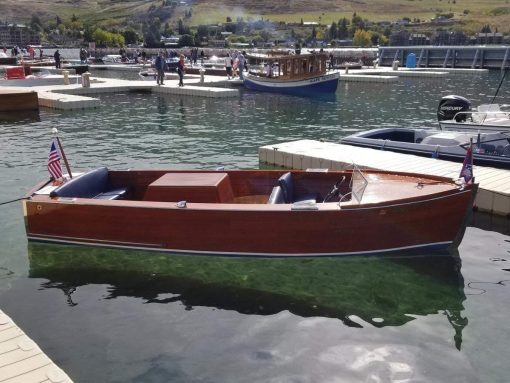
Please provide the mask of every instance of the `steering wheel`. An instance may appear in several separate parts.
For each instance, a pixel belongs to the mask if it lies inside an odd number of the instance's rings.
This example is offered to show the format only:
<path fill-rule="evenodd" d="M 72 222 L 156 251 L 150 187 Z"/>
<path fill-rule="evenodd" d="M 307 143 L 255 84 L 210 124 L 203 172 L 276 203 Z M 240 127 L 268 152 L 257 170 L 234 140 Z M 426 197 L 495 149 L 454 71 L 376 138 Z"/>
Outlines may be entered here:
<path fill-rule="evenodd" d="M 339 197 L 339 186 L 344 182 L 346 177 L 344 176 L 334 184 L 330 192 L 325 197 L 323 202 L 330 202 L 328 201 L 335 197 Z"/>

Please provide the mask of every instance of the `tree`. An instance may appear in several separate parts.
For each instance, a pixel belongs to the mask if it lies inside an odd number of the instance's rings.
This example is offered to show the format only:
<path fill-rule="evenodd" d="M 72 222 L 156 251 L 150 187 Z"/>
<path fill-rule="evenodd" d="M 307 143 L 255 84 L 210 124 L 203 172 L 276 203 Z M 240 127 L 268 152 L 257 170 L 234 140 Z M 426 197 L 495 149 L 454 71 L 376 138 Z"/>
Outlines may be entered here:
<path fill-rule="evenodd" d="M 183 34 L 179 39 L 178 43 L 179 47 L 190 46 L 194 46 L 195 44 L 193 36 L 189 34 Z"/>
<path fill-rule="evenodd" d="M 481 30 L 481 33 L 490 33 L 492 32 L 490 27 L 487 23 L 487 25 L 484 25 Z"/>
<path fill-rule="evenodd" d="M 348 22 L 346 18 L 344 17 L 339 23 L 339 25 L 337 33 L 337 38 L 342 39 L 346 39 L 348 36 Z"/>
<path fill-rule="evenodd" d="M 91 26 L 90 25 L 86 25 L 84 29 L 83 37 L 84 41 L 93 41 L 93 31 Z"/>
<path fill-rule="evenodd" d="M 123 30 L 122 34 L 124 38 L 126 44 L 137 44 L 138 42 L 138 34 L 132 29 L 128 29 L 124 31 Z"/>
<path fill-rule="evenodd" d="M 178 34 L 181 35 L 185 34 L 184 24 L 182 20 L 183 19 L 179 19 L 178 24 Z"/>
<path fill-rule="evenodd" d="M 142 25 L 142 31 L 145 44 L 148 47 L 156 47 L 160 45 L 161 35 L 160 31 L 161 25 L 159 18 L 155 18 L 147 22 Z"/>
<path fill-rule="evenodd" d="M 163 34 L 164 36 L 168 37 L 173 35 L 173 31 L 168 22 L 166 22 L 164 27 Z"/>
<path fill-rule="evenodd" d="M 353 45 L 363 47 L 367 47 L 371 46 L 372 43 L 371 38 L 372 33 L 370 31 L 366 31 L 362 29 L 357 29 L 354 34 L 353 41 Z"/>
<path fill-rule="evenodd" d="M 34 14 L 33 13 L 30 24 L 30 28 L 34 31 L 39 32 L 43 30 L 43 27 L 40 19 L 38 15 Z"/>
<path fill-rule="evenodd" d="M 197 29 L 197 36 L 198 34 L 199 38 L 208 37 L 209 32 L 208 31 L 208 27 L 205 25 L 199 25 Z"/>
<path fill-rule="evenodd" d="M 329 37 L 332 41 L 332 39 L 336 39 L 337 37 L 338 32 L 338 28 L 336 22 L 332 22 L 332 23 L 329 29 Z"/>

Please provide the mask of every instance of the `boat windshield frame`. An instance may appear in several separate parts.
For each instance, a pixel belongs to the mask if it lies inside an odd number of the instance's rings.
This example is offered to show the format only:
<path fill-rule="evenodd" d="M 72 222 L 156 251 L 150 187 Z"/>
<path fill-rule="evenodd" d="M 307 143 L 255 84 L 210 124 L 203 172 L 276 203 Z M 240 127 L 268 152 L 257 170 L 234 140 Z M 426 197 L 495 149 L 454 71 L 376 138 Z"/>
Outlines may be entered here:
<path fill-rule="evenodd" d="M 355 164 L 353 164 L 353 168 L 351 180 L 350 184 L 350 188 L 352 196 L 360 205 L 366 188 L 368 184 L 368 180 L 367 179 L 359 167 Z"/>

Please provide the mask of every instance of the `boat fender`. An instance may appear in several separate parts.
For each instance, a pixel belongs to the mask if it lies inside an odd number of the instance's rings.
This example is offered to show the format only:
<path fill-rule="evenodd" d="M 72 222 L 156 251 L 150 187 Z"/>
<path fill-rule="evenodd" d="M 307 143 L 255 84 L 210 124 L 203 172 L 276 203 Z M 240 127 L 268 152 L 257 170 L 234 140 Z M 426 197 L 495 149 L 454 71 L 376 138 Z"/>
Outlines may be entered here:
<path fill-rule="evenodd" d="M 179 201 L 176 203 L 176 207 L 179 208 L 186 208 L 187 206 L 187 201 L 183 200 L 184 201 Z"/>

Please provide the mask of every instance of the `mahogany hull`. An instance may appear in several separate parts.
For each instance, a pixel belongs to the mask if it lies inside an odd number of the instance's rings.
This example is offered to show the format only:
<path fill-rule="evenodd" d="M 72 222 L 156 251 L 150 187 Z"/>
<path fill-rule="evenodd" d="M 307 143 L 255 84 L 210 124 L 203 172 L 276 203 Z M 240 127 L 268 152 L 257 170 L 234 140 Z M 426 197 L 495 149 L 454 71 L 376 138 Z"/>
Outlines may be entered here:
<path fill-rule="evenodd" d="M 453 190 L 418 201 L 369 205 L 364 207 L 340 207 L 335 203 L 319 204 L 319 210 L 292 210 L 290 205 L 205 204 L 189 203 L 186 208 L 178 208 L 173 202 L 115 201 L 99 201 L 90 199 L 58 200 L 24 200 L 27 236 L 31 240 L 132 248 L 142 248 L 163 251 L 208 254 L 263 256 L 326 256 L 356 254 L 383 253 L 408 249 L 428 248 L 443 249 L 458 245 L 463 234 L 475 191 L 468 188 L 462 191 Z"/>

